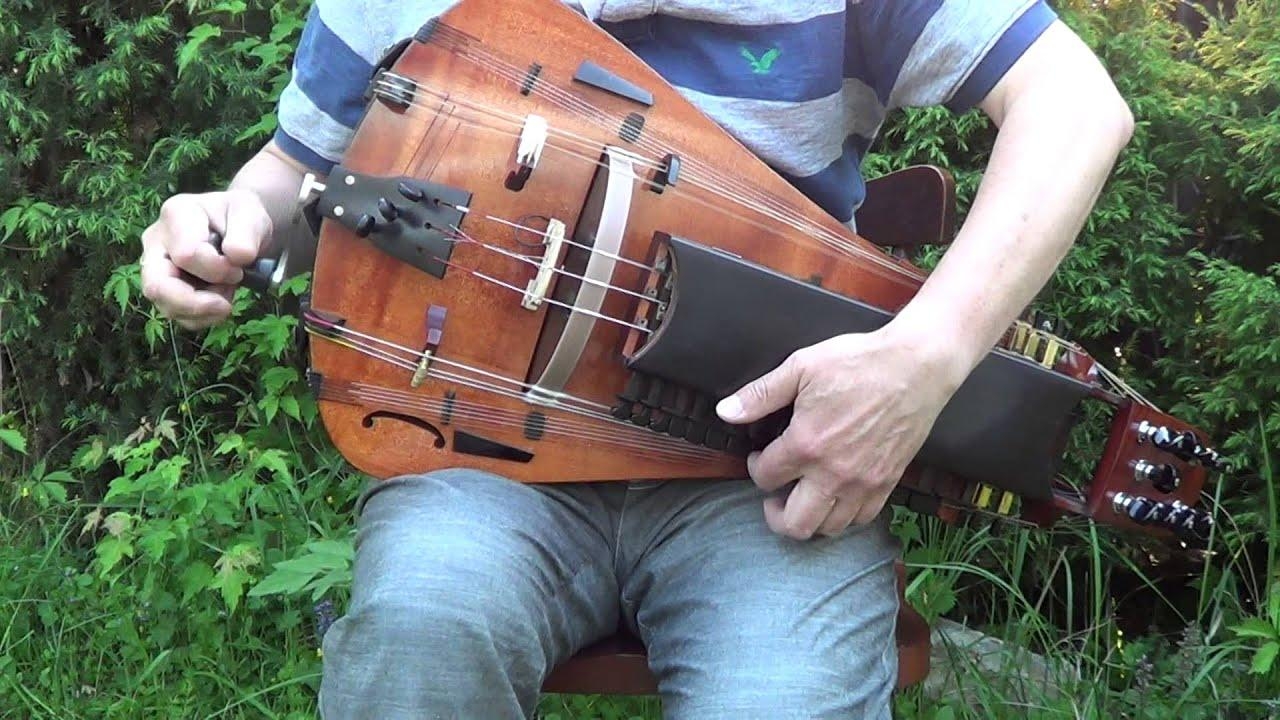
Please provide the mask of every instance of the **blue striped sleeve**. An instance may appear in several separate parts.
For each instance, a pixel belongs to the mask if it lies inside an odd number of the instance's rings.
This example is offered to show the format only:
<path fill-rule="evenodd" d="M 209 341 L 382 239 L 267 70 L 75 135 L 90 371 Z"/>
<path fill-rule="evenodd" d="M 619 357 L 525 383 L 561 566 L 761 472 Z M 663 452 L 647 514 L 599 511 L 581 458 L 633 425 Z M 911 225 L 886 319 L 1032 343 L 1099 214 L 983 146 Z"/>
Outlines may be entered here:
<path fill-rule="evenodd" d="M 275 144 L 279 147 L 288 155 L 306 167 L 317 173 L 326 174 L 337 164 L 337 160 L 332 160 L 319 154 L 304 143 L 282 128 L 277 126 L 274 136 Z"/>
<path fill-rule="evenodd" d="M 296 51 L 291 80 L 281 95 L 278 106 L 279 125 L 275 135 L 276 142 L 288 154 L 308 167 L 320 172 L 328 172 L 343 154 L 365 110 L 364 94 L 374 66 L 352 48 L 352 43 L 335 33 L 321 16 L 320 2 L 311 8 Z"/>
<path fill-rule="evenodd" d="M 875 90 L 886 108 L 944 105 L 955 111 L 964 111 L 978 103 L 1057 17 L 1044 0 L 865 0 L 851 7 L 851 18 L 860 46 L 855 74 L 846 66 L 846 75 L 859 77 Z"/>
<path fill-rule="evenodd" d="M 946 104 L 949 109 L 959 112 L 966 111 L 981 102 L 1007 72 L 1026 51 L 1057 19 L 1056 13 L 1042 2 L 1038 2 L 1025 12 L 1004 32 Z"/>

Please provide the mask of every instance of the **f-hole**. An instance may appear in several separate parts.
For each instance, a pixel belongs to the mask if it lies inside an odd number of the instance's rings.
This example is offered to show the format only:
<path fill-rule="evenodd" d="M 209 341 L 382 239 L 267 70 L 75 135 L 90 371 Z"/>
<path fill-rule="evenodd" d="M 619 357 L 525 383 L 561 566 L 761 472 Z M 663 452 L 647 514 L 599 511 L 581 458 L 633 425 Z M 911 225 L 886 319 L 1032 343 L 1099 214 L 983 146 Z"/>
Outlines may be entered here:
<path fill-rule="evenodd" d="M 446 439 L 435 426 L 417 417 L 389 411 L 377 411 L 365 416 L 362 422 L 363 427 L 373 429 L 377 419 L 384 418 L 399 421 L 415 427 L 435 437 L 432 446 L 440 450 L 446 446 Z"/>

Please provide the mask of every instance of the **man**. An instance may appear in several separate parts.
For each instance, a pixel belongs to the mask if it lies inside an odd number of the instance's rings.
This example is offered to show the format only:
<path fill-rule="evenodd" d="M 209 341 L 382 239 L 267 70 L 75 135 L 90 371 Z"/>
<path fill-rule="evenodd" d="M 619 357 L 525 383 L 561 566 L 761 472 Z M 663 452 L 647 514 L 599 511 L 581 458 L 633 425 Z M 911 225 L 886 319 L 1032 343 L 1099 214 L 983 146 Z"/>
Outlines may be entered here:
<path fill-rule="evenodd" d="M 794 420 L 784 435 L 748 461 L 751 480 L 531 487 L 460 469 L 380 483 L 361 498 L 353 597 L 347 613 L 327 634 L 320 710 L 326 718 L 510 718 L 530 715 L 546 672 L 623 622 L 645 640 L 669 718 L 885 718 L 896 678 L 894 546 L 883 503 L 949 397 L 1049 277 L 1077 235 L 1132 127 L 1132 116 L 1097 60 L 1042 1 L 1018 0 L 811 0 L 805 2 L 606 0 L 580 8 L 686 92 L 692 100 L 837 218 L 851 221 L 862 194 L 860 160 L 890 109 L 911 105 L 945 105 L 957 112 L 980 106 L 1000 129 L 980 191 L 958 237 L 917 297 L 883 331 L 835 338 L 794 354 L 783 366 L 722 401 L 716 410 L 729 422 L 748 422 L 794 401 Z M 361 112 L 369 69 L 382 50 L 449 6 L 447 1 L 317 0 L 299 48 L 293 81 L 280 100 L 277 138 L 247 163 L 226 192 L 172 197 L 142 239 L 144 291 L 164 313 L 191 329 L 225 319 L 232 283 L 286 224 L 304 171 L 325 172 L 340 158 Z M 224 232 L 223 257 L 204 242 L 210 226 Z M 182 279 L 182 269 L 216 285 L 199 292 Z"/>

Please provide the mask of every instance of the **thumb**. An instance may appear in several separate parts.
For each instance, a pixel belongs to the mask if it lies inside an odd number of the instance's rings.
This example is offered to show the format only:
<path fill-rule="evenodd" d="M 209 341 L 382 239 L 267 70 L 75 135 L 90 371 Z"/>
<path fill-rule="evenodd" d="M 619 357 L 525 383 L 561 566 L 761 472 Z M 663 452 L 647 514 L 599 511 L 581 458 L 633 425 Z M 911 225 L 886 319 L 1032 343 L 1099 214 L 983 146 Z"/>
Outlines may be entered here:
<path fill-rule="evenodd" d="M 798 393 L 801 380 L 801 370 L 793 356 L 774 370 L 744 386 L 732 395 L 721 400 L 716 407 L 717 414 L 724 421 L 737 424 L 751 423 L 762 418 L 793 403 Z"/>

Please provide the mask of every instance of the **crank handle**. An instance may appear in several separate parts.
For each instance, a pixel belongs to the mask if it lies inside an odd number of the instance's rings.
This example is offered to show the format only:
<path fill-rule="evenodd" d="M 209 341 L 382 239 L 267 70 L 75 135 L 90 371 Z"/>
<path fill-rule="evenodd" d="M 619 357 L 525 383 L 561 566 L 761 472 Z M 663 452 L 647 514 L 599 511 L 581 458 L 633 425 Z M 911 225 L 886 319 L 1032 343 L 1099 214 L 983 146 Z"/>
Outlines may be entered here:
<path fill-rule="evenodd" d="M 243 276 L 238 285 L 259 294 L 266 294 L 275 292 L 286 277 L 288 250 L 287 246 L 277 258 L 265 257 L 256 259 L 250 266 L 243 268 Z M 206 288 L 211 284 L 183 270 L 181 277 L 198 290 Z M 210 229 L 208 241 L 220 254 L 223 236 L 218 232 Z"/>
<path fill-rule="evenodd" d="M 287 245 L 277 258 L 267 257 L 260 257 L 247 267 L 243 268 L 243 276 L 239 285 L 247 288 L 258 294 L 266 294 L 275 292 L 279 287 L 286 277 L 288 254 Z M 210 231 L 209 242 L 221 253 L 222 236 L 215 231 Z"/>

